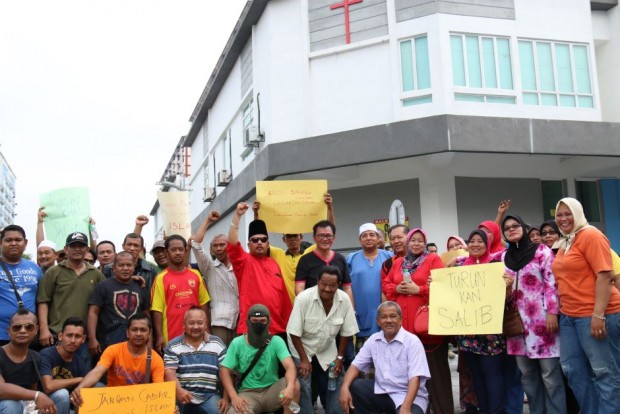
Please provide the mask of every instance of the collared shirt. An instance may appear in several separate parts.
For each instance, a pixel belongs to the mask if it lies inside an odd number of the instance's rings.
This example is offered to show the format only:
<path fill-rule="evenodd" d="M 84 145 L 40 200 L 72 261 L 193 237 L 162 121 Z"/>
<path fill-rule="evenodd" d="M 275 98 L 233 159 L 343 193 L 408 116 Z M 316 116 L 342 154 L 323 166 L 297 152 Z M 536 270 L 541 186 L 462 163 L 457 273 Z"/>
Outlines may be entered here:
<path fill-rule="evenodd" d="M 292 303 L 295 301 L 295 275 L 298 263 L 300 259 L 306 252 L 301 251 L 295 255 L 290 254 L 288 250 L 284 250 L 275 246 L 271 246 L 269 252 L 269 256 L 277 262 L 281 270 L 290 299 Z"/>
<path fill-rule="evenodd" d="M 382 330 L 374 334 L 365 342 L 352 364 L 361 371 L 366 372 L 374 363 L 375 371 L 375 383 L 374 390 L 375 394 L 388 394 L 398 409 L 403 403 L 407 393 L 409 380 L 415 377 L 420 377 L 420 385 L 413 403 L 420 406 L 425 413 L 428 405 L 428 392 L 426 388 L 426 380 L 431 378 L 423 345 L 418 338 L 401 327 L 394 339 L 390 343 L 386 339 Z"/>
<path fill-rule="evenodd" d="M 152 291 L 152 287 L 156 277 L 160 272 L 157 266 L 145 260 L 139 258 L 135 266 L 134 275 L 142 276 L 145 280 L 146 284 L 145 288 L 147 293 Z M 103 267 L 102 273 L 108 278 L 112 278 L 115 277 L 113 266 L 113 262 Z M 150 295 L 147 295 L 147 299 L 150 303 Z"/>
<path fill-rule="evenodd" d="M 217 388 L 219 368 L 226 354 L 226 347 L 219 337 L 209 335 L 208 341 L 202 341 L 197 349 L 185 341 L 185 336 L 181 335 L 170 341 L 164 351 L 164 360 L 165 368 L 174 370 L 182 388 L 192 393 L 192 404 L 200 404 L 218 392 Z"/>
<path fill-rule="evenodd" d="M 321 367 L 326 370 L 330 363 L 336 359 L 337 351 L 335 340 L 337 333 L 346 338 L 352 336 L 359 331 L 355 316 L 355 312 L 347 294 L 338 289 L 335 294 L 329 314 L 326 314 L 317 285 L 300 293 L 295 302 L 287 328 L 287 334 L 300 337 L 307 356 L 310 360 L 316 355 Z M 290 352 L 296 359 L 300 357 L 290 337 L 288 338 Z"/>
<path fill-rule="evenodd" d="M 238 285 L 231 265 L 227 266 L 223 263 L 216 259 L 212 260 L 210 255 L 206 254 L 201 244 L 192 241 L 192 246 L 198 265 L 200 272 L 205 280 L 211 297 L 210 306 L 210 324 L 213 326 L 219 326 L 234 330 L 236 326 L 239 314 L 239 294 Z"/>

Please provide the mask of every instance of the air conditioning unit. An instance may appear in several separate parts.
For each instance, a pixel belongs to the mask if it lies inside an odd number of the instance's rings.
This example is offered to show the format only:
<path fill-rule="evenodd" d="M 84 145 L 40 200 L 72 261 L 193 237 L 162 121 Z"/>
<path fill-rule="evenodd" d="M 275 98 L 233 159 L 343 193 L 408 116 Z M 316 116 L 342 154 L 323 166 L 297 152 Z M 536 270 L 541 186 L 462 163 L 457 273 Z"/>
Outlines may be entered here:
<path fill-rule="evenodd" d="M 225 169 L 219 171 L 217 175 L 218 179 L 218 186 L 227 186 L 231 181 L 231 175 L 229 171 Z"/>
<path fill-rule="evenodd" d="M 215 200 L 216 194 L 215 188 L 210 186 L 208 186 L 204 188 L 203 202 L 211 202 Z"/>
<path fill-rule="evenodd" d="M 251 123 L 244 131 L 244 146 L 249 147 L 258 147 L 260 142 L 264 142 L 264 135 L 260 133 L 257 126 Z"/>

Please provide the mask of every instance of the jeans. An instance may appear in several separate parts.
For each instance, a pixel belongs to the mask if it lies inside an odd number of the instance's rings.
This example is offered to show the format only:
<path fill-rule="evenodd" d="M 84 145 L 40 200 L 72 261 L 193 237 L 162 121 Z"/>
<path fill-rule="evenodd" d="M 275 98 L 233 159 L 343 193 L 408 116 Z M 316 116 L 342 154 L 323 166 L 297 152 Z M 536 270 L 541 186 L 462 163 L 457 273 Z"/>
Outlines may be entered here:
<path fill-rule="evenodd" d="M 388 394 L 374 394 L 374 380 L 364 379 L 357 378 L 351 385 L 350 390 L 355 410 L 355 414 L 372 414 L 381 412 L 388 414 L 393 414 L 398 412 L 393 401 Z M 420 406 L 412 404 L 411 414 L 425 414 Z M 302 413 L 304 412 L 302 408 Z"/>
<path fill-rule="evenodd" d="M 591 317 L 570 317 L 563 314 L 560 315 L 560 334 L 561 352 L 560 359 L 562 368 L 568 379 L 568 383 L 573 391 L 583 413 L 617 414 L 620 410 L 620 401 L 618 397 L 620 393 L 620 313 L 606 315 L 606 323 L 607 337 L 600 341 L 590 335 Z"/>
<path fill-rule="evenodd" d="M 330 391 L 327 389 L 328 383 L 328 371 L 323 370 L 315 355 L 312 359 L 312 374 L 306 378 L 298 376 L 300 387 L 300 401 L 301 413 L 314 413 L 312 394 L 312 380 L 315 379 L 318 387 L 319 394 L 326 394 L 325 414 L 343 414 L 339 404 L 339 397 L 340 389 L 344 376 L 342 371 L 337 379 L 336 391 Z M 296 366 L 299 367 L 300 359 L 294 358 Z"/>
<path fill-rule="evenodd" d="M 507 414 L 523 414 L 523 398 L 524 392 L 521 380 L 521 373 L 519 370 L 515 357 L 504 352 L 501 356 L 502 358 L 502 367 L 504 379 L 505 395 L 505 410 Z"/>
<path fill-rule="evenodd" d="M 528 398 L 529 409 L 531 414 L 546 414 L 563 413 L 566 408 L 566 401 L 561 366 L 558 358 L 553 358 L 531 359 L 525 356 L 516 356 L 517 364 L 522 374 L 521 380 L 523 385 L 523 388 Z"/>
<path fill-rule="evenodd" d="M 57 409 L 58 414 L 69 414 L 70 405 L 69 394 L 66 389 L 62 389 L 53 393 L 50 397 Z M 22 414 L 24 407 L 21 400 L 0 400 L 0 414 Z"/>
<path fill-rule="evenodd" d="M 464 356 L 472 374 L 474 386 L 478 401 L 478 406 L 481 412 L 492 414 L 497 414 L 504 413 L 506 408 L 506 393 L 502 363 L 503 355 L 480 355 L 468 352 L 463 352 Z"/>
<path fill-rule="evenodd" d="M 180 414 L 219 414 L 218 403 L 221 399 L 219 395 L 214 394 L 200 404 L 194 404 L 192 403 L 180 406 Z"/>

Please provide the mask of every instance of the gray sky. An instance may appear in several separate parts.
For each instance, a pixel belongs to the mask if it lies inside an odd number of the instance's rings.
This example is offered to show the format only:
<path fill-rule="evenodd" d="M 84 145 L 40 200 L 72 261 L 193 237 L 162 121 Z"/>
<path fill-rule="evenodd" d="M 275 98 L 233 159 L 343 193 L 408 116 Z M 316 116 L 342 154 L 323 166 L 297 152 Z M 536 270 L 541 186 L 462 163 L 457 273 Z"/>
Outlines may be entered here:
<path fill-rule="evenodd" d="M 0 0 L 0 149 L 16 175 L 17 211 L 15 222 L 25 228 L 30 242 L 26 252 L 35 253 L 36 215 L 40 193 L 63 187 L 86 186 L 90 190 L 91 214 L 96 220 L 100 239 L 111 239 L 119 249 L 123 236 L 132 229 L 136 215 L 149 213 L 156 199 L 156 182 L 160 177 L 179 138 L 189 130 L 189 117 L 245 4 L 244 0 L 182 0 L 170 1 L 148 0 L 72 0 L 36 0 L 22 1 Z M 152 221 L 145 233 L 148 248 L 152 241 Z"/>

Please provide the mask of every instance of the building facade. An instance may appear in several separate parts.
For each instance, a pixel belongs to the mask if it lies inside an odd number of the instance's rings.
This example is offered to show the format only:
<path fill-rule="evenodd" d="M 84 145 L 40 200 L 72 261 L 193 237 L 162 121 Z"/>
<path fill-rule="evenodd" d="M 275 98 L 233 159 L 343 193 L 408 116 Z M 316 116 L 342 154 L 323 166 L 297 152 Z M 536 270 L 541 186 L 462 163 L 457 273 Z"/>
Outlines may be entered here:
<path fill-rule="evenodd" d="M 0 229 L 14 223 L 15 211 L 15 187 L 16 177 L 3 154 L 0 151 L 0 170 L 1 174 L 0 179 Z"/>
<path fill-rule="evenodd" d="M 396 198 L 402 202 L 411 225 L 422 226 L 441 249 L 450 234 L 467 235 L 481 220 L 494 218 L 499 200 L 513 199 L 513 210 L 534 225 L 554 216 L 555 202 L 563 196 L 575 196 L 583 202 L 589 221 L 606 232 L 616 249 L 620 248 L 620 88 L 614 72 L 620 64 L 620 9 L 617 1 L 535 0 L 249 0 L 191 117 L 191 126 L 183 143 L 194 155 L 184 187 L 190 188 L 192 227 L 196 229 L 212 208 L 228 215 L 239 201 L 252 201 L 257 180 L 292 179 L 327 179 L 334 198 L 338 229 L 337 249 L 357 248 L 357 228 L 361 223 L 388 218 L 389 207 Z M 225 217 L 209 233 L 226 233 L 229 220 Z M 160 221 L 157 203 L 151 213 Z"/>

